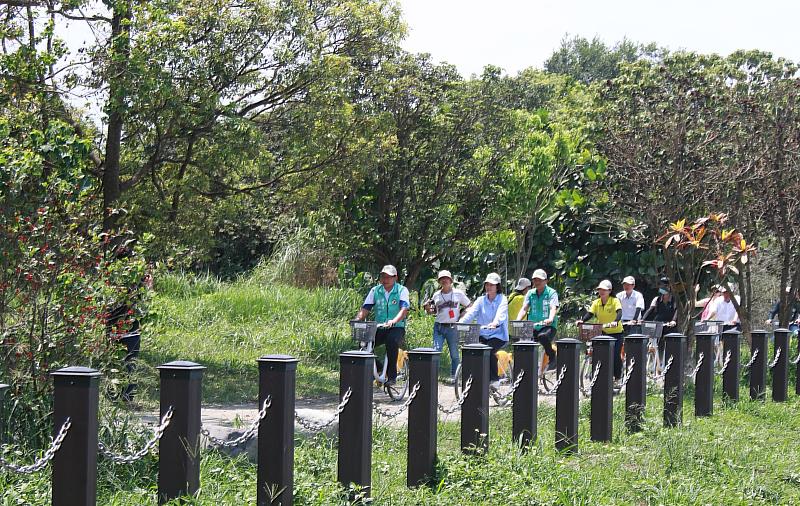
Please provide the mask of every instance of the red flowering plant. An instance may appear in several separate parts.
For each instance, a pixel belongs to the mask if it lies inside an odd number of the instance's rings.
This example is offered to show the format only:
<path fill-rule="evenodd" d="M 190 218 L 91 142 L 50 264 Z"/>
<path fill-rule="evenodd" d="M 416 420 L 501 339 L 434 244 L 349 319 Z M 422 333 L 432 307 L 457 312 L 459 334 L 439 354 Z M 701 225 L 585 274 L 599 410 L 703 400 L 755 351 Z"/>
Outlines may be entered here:
<path fill-rule="evenodd" d="M 122 370 L 119 361 L 119 346 L 109 340 L 106 329 L 107 308 L 137 296 L 136 288 L 144 276 L 144 262 L 135 254 L 125 232 L 110 234 L 102 231 L 102 208 L 94 180 L 88 172 L 90 143 L 66 123 L 51 119 L 44 121 L 35 101 L 13 95 L 10 100 L 0 101 L 0 256 L 0 382 L 12 384 L 10 403 L 6 411 L 13 440 L 28 440 L 48 434 L 52 382 L 47 375 L 55 369 L 70 365 L 84 365 L 101 369 L 107 379 Z M 116 254 L 124 246 L 128 255 Z"/>
<path fill-rule="evenodd" d="M 656 241 L 663 245 L 666 267 L 678 290 L 679 300 L 683 304 L 687 318 L 695 306 L 696 290 L 687 288 L 696 287 L 704 274 L 712 274 L 715 282 L 732 293 L 730 281 L 741 276 L 740 268 L 747 264 L 750 255 L 755 254 L 756 248 L 745 240 L 742 234 L 734 228 L 726 228 L 727 214 L 713 213 L 690 222 L 683 219 L 669 225 L 667 231 Z M 749 316 L 741 308 L 738 300 L 732 296 L 733 303 L 739 313 L 739 317 L 745 329 L 749 328 Z"/>

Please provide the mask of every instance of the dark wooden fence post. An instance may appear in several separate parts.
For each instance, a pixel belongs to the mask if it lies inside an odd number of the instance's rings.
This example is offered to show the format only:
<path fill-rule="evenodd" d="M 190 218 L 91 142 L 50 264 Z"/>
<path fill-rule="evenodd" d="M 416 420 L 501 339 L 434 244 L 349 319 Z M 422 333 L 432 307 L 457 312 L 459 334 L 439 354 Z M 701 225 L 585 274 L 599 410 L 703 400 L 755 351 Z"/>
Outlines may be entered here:
<path fill-rule="evenodd" d="M 371 469 L 372 415 L 373 390 L 372 385 L 375 355 L 366 351 L 354 350 L 340 354 L 340 399 L 343 399 L 347 391 L 351 391 L 350 399 L 339 417 L 338 472 L 338 481 L 347 488 L 352 484 L 362 488 L 358 496 L 365 499 L 371 496 Z"/>
<path fill-rule="evenodd" d="M 171 407 L 173 411 L 171 421 L 164 432 L 159 444 L 158 501 L 161 505 L 175 498 L 195 495 L 199 489 L 201 412 L 202 394 L 202 377 L 205 367 L 195 363 L 186 361 L 173 361 L 157 367 L 160 372 L 160 418 L 164 416 Z"/>
<path fill-rule="evenodd" d="M 741 333 L 737 330 L 728 330 L 722 333 L 723 347 L 723 354 L 724 360 L 728 362 L 723 373 L 723 399 L 730 402 L 738 402 L 739 400 L 741 360 L 740 353 Z"/>
<path fill-rule="evenodd" d="M 599 336 L 592 339 L 592 374 L 598 374 L 591 391 L 591 425 L 590 429 L 592 441 L 607 442 L 611 441 L 612 437 L 613 411 L 613 374 L 615 337 Z"/>
<path fill-rule="evenodd" d="M 774 331 L 774 338 L 775 354 L 780 353 L 772 369 L 773 376 L 772 379 L 772 400 L 776 402 L 785 402 L 788 398 L 788 378 L 789 356 L 790 352 L 789 343 L 790 330 L 781 328 Z"/>
<path fill-rule="evenodd" d="M 531 443 L 536 441 L 537 435 L 538 387 L 538 350 L 541 344 L 528 340 L 521 340 L 513 343 L 514 369 L 514 376 L 515 380 L 521 372 L 524 376 L 513 395 L 512 418 L 512 436 L 514 441 L 524 449 L 528 447 Z"/>
<path fill-rule="evenodd" d="M 98 371 L 84 367 L 66 367 L 51 373 L 54 380 L 53 421 L 54 425 L 54 437 L 68 418 L 71 425 L 59 450 L 55 455 L 52 462 L 52 506 L 95 506 L 96 500 L 98 438 L 98 427 L 99 379 L 101 375 Z"/>
<path fill-rule="evenodd" d="M 626 397 L 625 401 L 626 409 L 625 418 L 627 430 L 632 433 L 642 431 L 644 423 L 644 413 L 646 405 L 647 389 L 647 373 L 646 369 L 649 340 L 647 336 L 639 334 L 632 334 L 625 337 L 626 369 L 631 371 L 626 388 Z"/>
<path fill-rule="evenodd" d="M 413 487 L 428 483 L 435 478 L 435 469 L 437 453 L 438 371 L 440 360 L 440 352 L 431 348 L 418 348 L 408 352 L 409 362 L 409 388 L 413 390 L 414 386 L 419 382 L 419 388 L 414 399 L 409 406 L 408 411 L 407 479 L 407 487 Z"/>
<path fill-rule="evenodd" d="M 7 393 L 11 386 L 7 384 L 0 384 L 0 445 L 4 444 L 6 440 L 6 416 L 5 405 L 6 401 L 5 399 Z"/>
<path fill-rule="evenodd" d="M 673 427 L 679 425 L 682 421 L 682 415 L 684 388 L 684 381 L 685 357 L 686 347 L 685 343 L 686 337 L 681 334 L 674 333 L 665 336 L 666 343 L 665 352 L 665 365 L 672 361 L 664 379 L 664 403 L 663 422 L 665 427 Z"/>
<path fill-rule="evenodd" d="M 712 416 L 713 412 L 714 359 L 714 341 L 717 334 L 710 332 L 701 332 L 696 335 L 696 343 L 695 360 L 698 361 L 701 354 L 703 355 L 703 360 L 695 376 L 695 417 Z"/>
<path fill-rule="evenodd" d="M 558 351 L 556 377 L 560 376 L 562 369 L 566 367 L 565 373 L 556 393 L 556 412 L 555 445 L 557 450 L 567 453 L 575 453 L 578 449 L 578 423 L 579 385 L 578 381 L 579 375 L 578 356 L 581 342 L 575 339 L 568 338 L 556 341 Z"/>
<path fill-rule="evenodd" d="M 482 453 L 488 450 L 489 440 L 489 359 L 490 347 L 482 344 L 467 344 L 462 347 L 462 392 L 470 376 L 472 380 L 471 388 L 461 407 L 461 448 L 463 453 L 468 454 Z"/>
<path fill-rule="evenodd" d="M 751 399 L 765 399 L 766 395 L 767 362 L 768 338 L 767 332 L 763 330 L 753 330 L 751 333 L 751 357 L 758 349 L 758 354 L 750 367 L 749 373 L 750 375 L 750 393 Z"/>
<path fill-rule="evenodd" d="M 288 355 L 269 355 L 258 358 L 259 372 L 259 411 L 268 397 L 271 403 L 265 418 L 260 422 L 258 430 L 257 506 L 277 505 L 286 506 L 293 503 L 294 420 L 297 359 Z"/>

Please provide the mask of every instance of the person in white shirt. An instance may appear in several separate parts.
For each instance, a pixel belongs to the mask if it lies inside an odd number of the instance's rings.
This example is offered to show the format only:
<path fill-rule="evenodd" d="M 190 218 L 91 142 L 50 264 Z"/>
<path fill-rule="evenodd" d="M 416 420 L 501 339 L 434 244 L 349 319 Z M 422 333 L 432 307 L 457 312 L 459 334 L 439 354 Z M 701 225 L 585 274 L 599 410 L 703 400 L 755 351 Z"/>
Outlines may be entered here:
<path fill-rule="evenodd" d="M 709 320 L 714 320 L 721 321 L 726 325 L 736 325 L 739 329 L 739 318 L 735 307 L 731 299 L 731 295 L 729 291 L 723 287 L 720 287 L 719 290 L 723 295 L 714 302 L 714 306 L 709 315 Z"/>
<path fill-rule="evenodd" d="M 451 378 L 454 378 L 459 362 L 458 335 L 455 328 L 450 324 L 458 322 L 461 308 L 469 307 L 471 301 L 463 291 L 453 288 L 452 274 L 445 269 L 438 273 L 438 279 L 441 289 L 435 292 L 430 302 L 426 307 L 427 313 L 436 315 L 433 332 L 433 344 L 435 349 L 442 352 L 445 340 L 448 346 L 451 362 Z"/>
<path fill-rule="evenodd" d="M 626 276 L 623 280 L 623 291 L 619 292 L 616 297 L 620 302 L 622 306 L 622 321 L 625 328 L 626 335 L 629 329 L 632 324 L 638 321 L 645 308 L 644 300 L 643 296 L 640 292 L 635 290 L 635 278 L 632 276 Z"/>

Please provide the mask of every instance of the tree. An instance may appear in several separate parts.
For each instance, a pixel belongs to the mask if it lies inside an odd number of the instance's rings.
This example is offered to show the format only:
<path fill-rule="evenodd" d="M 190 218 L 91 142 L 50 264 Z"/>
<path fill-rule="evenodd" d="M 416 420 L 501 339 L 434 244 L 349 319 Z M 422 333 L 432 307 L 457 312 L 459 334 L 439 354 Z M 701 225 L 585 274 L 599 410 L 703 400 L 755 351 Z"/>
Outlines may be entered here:
<path fill-rule="evenodd" d="M 590 40 L 580 36 L 576 36 L 570 39 L 565 36 L 562 40 L 559 48 L 545 61 L 544 66 L 547 72 L 566 75 L 585 84 L 615 78 L 619 73 L 619 63 L 631 63 L 640 59 L 657 60 L 661 58 L 663 51 L 657 47 L 655 43 L 641 44 L 625 39 L 610 47 L 597 37 Z"/>

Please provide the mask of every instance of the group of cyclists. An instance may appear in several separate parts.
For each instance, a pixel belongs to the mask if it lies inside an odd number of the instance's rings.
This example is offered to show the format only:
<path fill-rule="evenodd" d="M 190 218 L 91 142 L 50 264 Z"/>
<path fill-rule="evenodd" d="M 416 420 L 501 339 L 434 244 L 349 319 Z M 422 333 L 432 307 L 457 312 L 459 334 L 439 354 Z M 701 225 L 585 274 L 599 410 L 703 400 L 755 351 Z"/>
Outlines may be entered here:
<path fill-rule="evenodd" d="M 509 343 L 509 322 L 511 318 L 536 322 L 534 326 L 534 339 L 541 344 L 548 358 L 548 369 L 555 369 L 556 357 L 552 344 L 556 337 L 558 322 L 559 296 L 555 289 L 548 285 L 548 274 L 542 269 L 536 269 L 530 278 L 520 278 L 509 296 L 503 295 L 501 275 L 493 272 L 487 275 L 483 283 L 484 293 L 473 302 L 462 290 L 455 288 L 452 274 L 446 270 L 439 271 L 437 278 L 440 287 L 424 305 L 425 311 L 435 316 L 433 335 L 433 348 L 442 352 L 446 341 L 451 361 L 451 381 L 455 381 L 455 376 L 459 363 L 458 335 L 454 323 L 476 323 L 480 325 L 479 341 L 491 348 L 490 361 L 490 388 L 498 388 L 499 380 L 497 352 Z M 622 281 L 623 290 L 614 295 L 612 281 L 602 280 L 596 288 L 597 297 L 576 324 L 591 320 L 602 325 L 602 334 L 616 338 L 615 347 L 614 379 L 619 381 L 622 373 L 621 349 L 625 336 L 637 325 L 644 321 L 662 322 L 665 327 L 676 326 L 677 308 L 668 278 L 662 276 L 658 283 L 658 294 L 646 309 L 643 294 L 635 289 L 636 282 L 634 276 L 626 276 Z M 385 345 L 388 364 L 387 385 L 393 385 L 397 377 L 397 355 L 405 336 L 405 321 L 410 309 L 409 291 L 398 283 L 397 268 L 387 264 L 380 272 L 379 283 L 369 291 L 355 319 L 364 321 L 371 312 L 379 326 L 375 336 L 375 347 Z M 721 321 L 728 325 L 737 325 L 739 320 L 729 292 L 724 287 L 713 287 L 711 296 L 698 302 L 703 309 L 699 319 Z M 780 308 L 773 308 L 776 315 Z"/>

